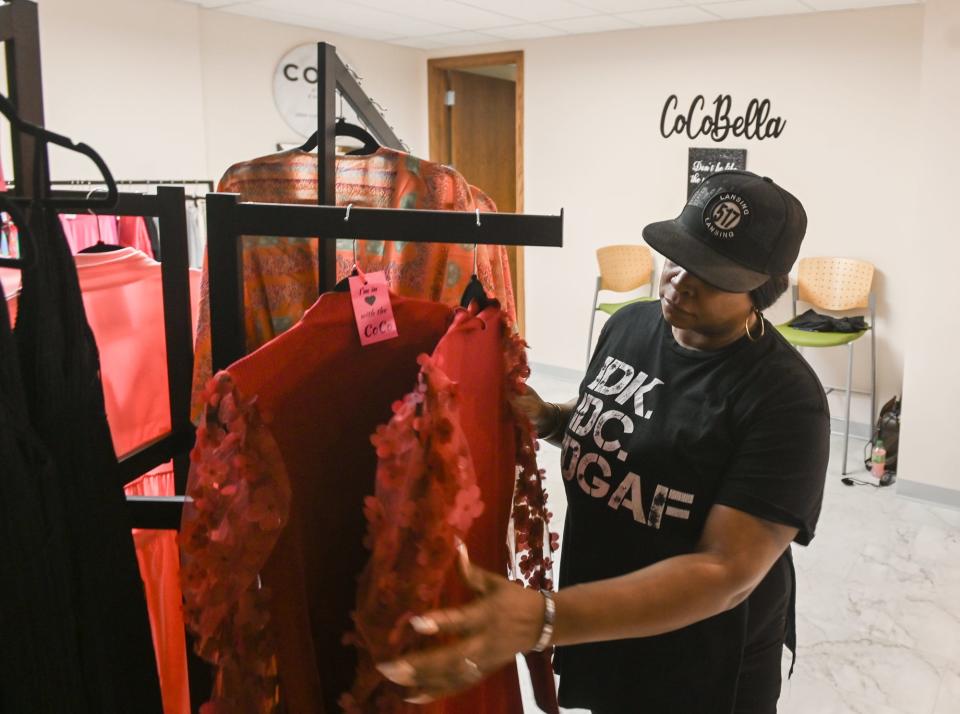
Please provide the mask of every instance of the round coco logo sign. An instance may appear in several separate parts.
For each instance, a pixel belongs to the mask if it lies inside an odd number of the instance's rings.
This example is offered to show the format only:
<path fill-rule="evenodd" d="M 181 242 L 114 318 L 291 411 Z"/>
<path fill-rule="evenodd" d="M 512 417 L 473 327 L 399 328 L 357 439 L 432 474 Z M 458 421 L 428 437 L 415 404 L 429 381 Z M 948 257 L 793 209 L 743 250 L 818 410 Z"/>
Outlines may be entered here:
<path fill-rule="evenodd" d="M 318 89 L 317 44 L 303 44 L 289 51 L 279 62 L 274 73 L 273 90 L 276 107 L 288 126 L 305 139 L 317 130 L 318 116 Z"/>

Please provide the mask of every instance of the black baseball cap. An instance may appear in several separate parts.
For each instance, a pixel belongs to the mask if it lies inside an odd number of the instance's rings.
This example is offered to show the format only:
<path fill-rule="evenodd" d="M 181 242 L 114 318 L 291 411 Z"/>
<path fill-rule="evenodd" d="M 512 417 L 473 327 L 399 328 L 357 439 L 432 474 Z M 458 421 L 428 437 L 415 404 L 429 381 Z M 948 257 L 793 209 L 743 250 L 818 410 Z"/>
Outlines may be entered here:
<path fill-rule="evenodd" d="M 797 259 L 807 224 L 805 209 L 795 197 L 768 178 L 744 171 L 726 171 L 713 174 L 704 180 L 694 193 L 678 218 L 646 225 L 642 234 L 647 243 L 664 256 L 712 285 L 729 292 L 748 292 L 763 285 L 770 277 L 789 273 Z"/>

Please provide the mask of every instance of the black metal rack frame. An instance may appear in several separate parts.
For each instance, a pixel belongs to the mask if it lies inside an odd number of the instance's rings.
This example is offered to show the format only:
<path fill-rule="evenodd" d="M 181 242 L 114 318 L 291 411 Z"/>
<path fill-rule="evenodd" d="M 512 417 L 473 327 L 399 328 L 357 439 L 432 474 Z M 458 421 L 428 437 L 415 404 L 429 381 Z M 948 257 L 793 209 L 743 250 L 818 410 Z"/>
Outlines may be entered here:
<path fill-rule="evenodd" d="M 12 0 L 0 6 L 0 42 L 4 42 L 8 96 L 22 119 L 38 126 L 44 126 L 38 11 L 36 3 L 26 0 Z M 43 171 L 43 186 L 49 177 L 46 149 L 42 150 L 39 163 L 36 159 L 34 138 L 12 126 L 11 131 L 14 176 L 18 183 L 16 194 L 20 196 L 30 196 L 35 184 L 35 170 Z"/>
<path fill-rule="evenodd" d="M 195 441 L 195 428 L 190 419 L 190 403 L 193 367 L 193 340 L 186 225 L 185 190 L 178 186 L 159 186 L 156 195 L 121 193 L 114 208 L 98 208 L 93 212 L 103 215 L 155 217 L 159 219 L 159 237 L 163 259 L 161 263 L 161 275 L 171 431 L 119 460 L 121 482 L 125 484 L 159 465 L 173 460 L 176 493 L 185 493 L 189 463 L 188 454 Z M 140 528 L 161 528 L 178 530 L 184 495 L 170 497 L 126 497 L 133 526 Z M 79 192 L 68 192 L 83 197 Z"/>
<path fill-rule="evenodd" d="M 195 441 L 195 428 L 190 419 L 190 405 L 193 365 L 193 338 L 186 225 L 185 192 L 182 187 L 160 186 L 156 195 L 119 192 L 116 206 L 102 206 L 90 209 L 91 213 L 104 215 L 154 217 L 159 219 L 159 238 L 164 259 L 161 263 L 161 278 L 166 359 L 171 431 L 118 460 L 118 475 L 122 486 L 161 464 L 173 461 L 176 493 L 185 494 L 189 463 L 188 454 Z M 127 496 L 131 527 L 178 530 L 184 495 L 168 497 L 149 497 Z M 52 197 L 83 199 L 86 193 L 71 191 L 53 191 Z M 11 196 L 18 202 L 32 200 L 26 197 Z"/>
<path fill-rule="evenodd" d="M 214 188 L 214 181 L 207 179 L 127 179 L 125 180 L 113 180 L 117 186 L 203 186 L 207 188 L 210 193 Z M 68 180 L 52 180 L 47 183 L 51 186 L 63 187 L 100 186 L 105 185 L 103 181 L 87 179 L 70 179 Z M 7 187 L 15 187 L 15 182 L 9 181 Z"/>
<path fill-rule="evenodd" d="M 317 86 L 318 116 L 317 144 L 318 150 L 318 205 L 332 206 L 336 204 L 335 182 L 336 142 L 336 98 L 339 94 L 382 145 L 399 150 L 403 144 L 363 90 L 349 69 L 340 59 L 334 46 L 321 41 L 318 45 L 318 82 Z M 333 287 L 336 281 L 336 241 L 321 241 L 318 252 L 319 293 L 323 293 Z"/>
<path fill-rule="evenodd" d="M 245 355 L 243 287 L 241 282 L 242 270 L 242 235 L 278 235 L 298 237 L 385 239 L 412 242 L 521 245 L 561 247 L 563 216 L 548 216 L 399 209 L 353 208 L 326 206 L 250 203 L 241 203 L 237 194 L 210 194 L 207 198 L 207 234 L 213 371 L 222 370 Z M 335 245 L 333 239 L 320 242 Z"/>

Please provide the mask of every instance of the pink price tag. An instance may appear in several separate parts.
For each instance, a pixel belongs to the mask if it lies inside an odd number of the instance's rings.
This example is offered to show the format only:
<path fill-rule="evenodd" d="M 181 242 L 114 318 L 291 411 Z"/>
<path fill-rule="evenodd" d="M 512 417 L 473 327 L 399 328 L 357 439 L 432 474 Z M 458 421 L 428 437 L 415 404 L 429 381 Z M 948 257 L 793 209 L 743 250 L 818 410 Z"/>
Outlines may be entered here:
<path fill-rule="evenodd" d="M 367 345 L 398 337 L 398 332 L 394 317 L 385 275 L 383 270 L 371 273 L 349 277 L 349 286 L 361 345 Z"/>

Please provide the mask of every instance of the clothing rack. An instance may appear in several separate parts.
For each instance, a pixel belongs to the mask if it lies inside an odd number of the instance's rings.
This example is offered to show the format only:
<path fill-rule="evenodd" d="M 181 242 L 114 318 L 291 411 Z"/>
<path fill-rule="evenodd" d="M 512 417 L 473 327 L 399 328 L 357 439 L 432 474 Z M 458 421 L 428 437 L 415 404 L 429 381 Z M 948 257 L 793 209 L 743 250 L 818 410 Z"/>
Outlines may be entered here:
<path fill-rule="evenodd" d="M 178 186 L 201 185 L 206 186 L 212 193 L 214 186 L 213 180 L 203 179 L 127 179 L 125 180 L 115 180 L 116 185 L 143 186 Z M 103 185 L 102 181 L 79 179 L 73 179 L 69 180 L 55 180 L 49 183 L 54 186 L 86 186 Z"/>
<path fill-rule="evenodd" d="M 90 209 L 96 214 L 155 217 L 159 219 L 159 237 L 164 258 L 161 268 L 171 426 L 169 434 L 144 446 L 120 461 L 121 486 L 140 475 L 173 459 L 177 493 L 185 492 L 189 453 L 194 441 L 194 428 L 189 417 L 193 356 L 185 209 L 185 190 L 181 187 L 160 186 L 160 180 L 148 179 L 116 181 L 119 185 L 158 185 L 157 195 L 120 193 L 115 207 L 100 206 Z M 38 126 L 44 126 L 38 11 L 37 4 L 29 0 L 10 0 L 0 6 L 0 42 L 4 43 L 9 98 L 23 119 Z M 11 127 L 14 171 L 10 187 L 11 197 L 19 201 L 50 197 L 84 199 L 86 192 L 52 191 L 52 186 L 79 186 L 104 185 L 101 181 L 81 180 L 50 181 L 46 147 L 37 155 L 34 138 Z M 183 496 L 168 498 L 127 497 L 132 527 L 178 529 Z M 184 185 L 202 185 L 212 190 L 213 182 L 208 180 L 186 179 L 175 182 Z M 44 196 L 35 197 L 31 194 L 38 177 Z"/>
<path fill-rule="evenodd" d="M 318 206 L 239 202 L 239 195 L 211 193 L 207 198 L 207 239 L 213 372 L 223 369 L 246 354 L 242 276 L 242 235 L 277 235 L 306 238 L 320 238 L 319 261 L 319 292 L 332 290 L 336 282 L 336 238 L 380 239 L 424 243 L 454 243 L 562 247 L 563 213 L 557 216 L 423 210 L 335 207 L 335 102 L 337 90 L 381 143 L 398 149 L 402 144 L 329 43 L 318 43 Z"/>
<path fill-rule="evenodd" d="M 114 183 L 119 186 L 201 186 L 211 193 L 214 189 L 214 181 L 206 179 L 146 179 L 142 180 L 136 179 L 129 180 L 115 180 Z M 102 181 L 82 179 L 71 179 L 67 180 L 53 180 L 48 182 L 51 187 L 79 187 L 83 186 L 92 187 L 105 185 Z M 184 196 L 187 199 L 205 199 L 205 196 L 192 194 Z M 12 190 L 16 188 L 16 182 L 8 181 L 8 188 Z"/>
<path fill-rule="evenodd" d="M 88 209 L 95 214 L 158 217 L 163 259 L 161 270 L 171 422 L 171 432 L 122 459 L 119 470 L 122 485 L 157 466 L 173 460 L 178 493 L 183 493 L 186 483 L 187 458 L 194 441 L 194 428 L 189 418 L 193 355 L 186 230 L 185 193 L 183 187 L 166 187 L 158 185 L 158 194 L 120 193 L 115 206 L 99 205 Z M 0 5 L 0 40 L 4 45 L 9 98 L 21 118 L 40 127 L 44 126 L 38 8 L 32 0 L 10 0 Z M 7 196 L 21 203 L 50 198 L 83 200 L 87 192 L 61 190 L 53 191 L 52 186 L 103 185 L 103 182 L 84 180 L 50 181 L 46 146 L 36 152 L 36 139 L 11 125 L 13 156 L 13 178 Z M 128 497 L 132 527 L 178 529 L 183 496 L 169 498 Z M 125 185 L 153 185 L 156 180 L 117 181 Z M 184 183 L 213 187 L 212 181 L 191 179 Z M 37 184 L 42 195 L 32 195 Z"/>
<path fill-rule="evenodd" d="M 168 393 L 172 431 L 119 460 L 120 486 L 173 459 L 176 491 L 181 494 L 185 492 L 189 464 L 188 454 L 195 440 L 195 429 L 190 419 L 190 401 L 193 365 L 193 340 L 186 227 L 185 194 L 183 187 L 159 186 L 156 195 L 120 192 L 116 206 L 102 206 L 90 209 L 93 214 L 106 215 L 155 217 L 159 219 L 159 238 L 164 259 L 161 263 L 161 278 L 167 363 Z M 180 512 L 185 496 L 163 497 L 141 497 L 127 496 L 132 527 L 179 530 Z M 56 197 L 83 199 L 85 192 L 53 192 Z M 18 201 L 29 200 L 21 197 L 13 197 Z"/>
<path fill-rule="evenodd" d="M 170 433 L 126 456 L 118 465 L 119 487 L 159 465 L 173 461 L 177 493 L 185 492 L 189 452 L 195 440 L 194 427 L 189 418 L 193 355 L 192 319 L 190 302 L 184 185 L 204 185 L 213 190 L 212 182 L 204 180 L 176 181 L 182 186 L 158 186 L 157 194 L 119 193 L 116 205 L 97 205 L 89 208 L 95 214 L 155 217 L 159 219 L 159 237 L 164 257 L 161 272 L 171 429 Z M 40 45 L 37 4 L 31 0 L 10 0 L 0 5 L 0 40 L 4 45 L 8 97 L 20 118 L 39 127 L 44 126 Z M 51 181 L 46 146 L 37 147 L 37 139 L 11 124 L 13 176 L 7 196 L 22 204 L 37 200 L 73 198 L 89 205 L 96 201 L 84 201 L 88 192 L 52 190 L 51 186 L 76 186 L 93 184 L 76 181 Z M 184 496 L 163 498 L 127 497 L 131 527 L 178 529 Z M 187 652 L 192 708 L 196 712 L 209 695 L 210 671 L 188 644 Z M 117 182 L 124 185 L 155 185 L 152 181 Z"/>

